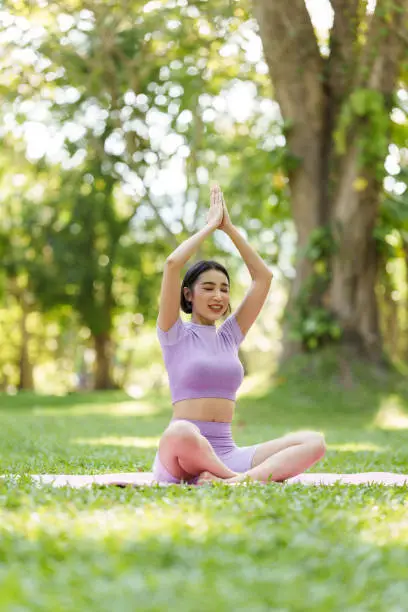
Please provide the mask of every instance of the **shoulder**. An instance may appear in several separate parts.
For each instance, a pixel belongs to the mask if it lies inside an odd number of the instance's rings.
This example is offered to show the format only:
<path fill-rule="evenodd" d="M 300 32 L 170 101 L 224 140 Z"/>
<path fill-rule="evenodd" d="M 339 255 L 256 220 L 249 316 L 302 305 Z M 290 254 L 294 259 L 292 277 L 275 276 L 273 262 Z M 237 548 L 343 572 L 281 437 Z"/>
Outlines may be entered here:
<path fill-rule="evenodd" d="M 170 329 L 166 331 L 162 330 L 156 322 L 156 332 L 159 340 L 162 346 L 166 346 L 173 345 L 179 342 L 188 336 L 189 325 L 188 323 L 184 323 L 179 315 L 176 321 Z"/>
<path fill-rule="evenodd" d="M 221 325 L 218 330 L 219 334 L 229 339 L 235 346 L 239 347 L 243 340 L 244 340 L 245 336 L 242 332 L 236 319 L 235 313 L 232 313 Z"/>

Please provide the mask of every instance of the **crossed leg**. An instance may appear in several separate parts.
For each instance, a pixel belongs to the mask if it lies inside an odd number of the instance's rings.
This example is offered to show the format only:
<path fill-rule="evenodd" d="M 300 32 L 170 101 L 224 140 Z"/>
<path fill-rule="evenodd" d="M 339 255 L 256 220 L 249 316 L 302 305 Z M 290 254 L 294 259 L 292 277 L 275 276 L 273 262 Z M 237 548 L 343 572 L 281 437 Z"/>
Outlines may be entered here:
<path fill-rule="evenodd" d="M 178 479 L 188 481 L 206 471 L 221 479 L 226 479 L 236 476 L 238 473 L 231 470 L 219 459 L 208 440 L 202 435 L 199 429 L 195 424 L 188 421 L 179 420 L 168 425 L 161 438 L 159 444 L 159 459 L 168 472 Z"/>
<path fill-rule="evenodd" d="M 298 432 L 259 444 L 254 455 L 250 469 L 242 473 L 237 473 L 229 469 L 218 457 L 207 439 L 203 436 L 196 425 L 187 421 L 178 421 L 170 424 L 162 436 L 159 446 L 159 457 L 165 468 L 174 476 L 182 480 L 191 480 L 194 476 L 201 475 L 197 485 L 210 480 L 223 480 L 230 483 L 238 482 L 247 479 L 264 482 L 271 481 L 281 481 L 301 473 L 323 457 L 326 449 L 323 435 L 317 432 L 309 431 Z"/>
<path fill-rule="evenodd" d="M 301 473 L 321 459 L 324 455 L 326 450 L 324 436 L 320 433 L 312 431 L 301 431 L 259 444 L 255 452 L 250 469 L 231 478 L 223 479 L 226 483 L 234 483 L 246 480 L 251 480 L 264 482 L 273 481 L 280 482 Z M 202 484 L 210 480 L 222 480 L 208 470 L 200 476 L 197 484 Z"/>
<path fill-rule="evenodd" d="M 244 473 L 229 480 L 235 482 L 247 478 L 260 481 L 281 481 L 300 474 L 325 456 L 326 447 L 324 437 L 320 432 L 308 431 L 300 431 L 292 434 L 288 434 L 276 439 L 268 441 L 259 445 L 254 455 L 251 468 Z"/>

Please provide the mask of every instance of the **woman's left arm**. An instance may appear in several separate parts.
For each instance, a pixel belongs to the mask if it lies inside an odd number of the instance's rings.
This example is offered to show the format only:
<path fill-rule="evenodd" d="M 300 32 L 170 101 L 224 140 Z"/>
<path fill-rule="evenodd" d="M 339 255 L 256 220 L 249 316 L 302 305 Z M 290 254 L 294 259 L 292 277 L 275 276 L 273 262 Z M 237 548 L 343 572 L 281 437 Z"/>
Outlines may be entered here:
<path fill-rule="evenodd" d="M 221 229 L 229 236 L 239 251 L 248 268 L 250 275 L 253 280 L 268 278 L 272 279 L 273 275 L 272 271 L 268 267 L 263 260 L 250 245 L 240 233 L 238 229 L 231 224 L 225 228 L 219 227 Z"/>
<path fill-rule="evenodd" d="M 273 275 L 271 271 L 260 256 L 256 252 L 247 242 L 231 221 L 223 199 L 223 219 L 218 228 L 224 231 L 231 239 L 239 251 L 247 266 L 251 276 L 252 282 L 248 292 L 234 314 L 235 319 L 243 335 L 245 336 L 259 314 L 268 295 Z"/>
<path fill-rule="evenodd" d="M 229 236 L 239 251 L 247 266 L 253 280 L 269 278 L 272 279 L 273 275 L 271 271 L 262 259 L 256 252 L 247 242 L 236 227 L 232 224 L 225 202 L 223 195 L 218 185 L 215 186 L 220 192 L 223 208 L 223 218 L 221 223 L 218 227 L 219 230 L 223 230 Z"/>

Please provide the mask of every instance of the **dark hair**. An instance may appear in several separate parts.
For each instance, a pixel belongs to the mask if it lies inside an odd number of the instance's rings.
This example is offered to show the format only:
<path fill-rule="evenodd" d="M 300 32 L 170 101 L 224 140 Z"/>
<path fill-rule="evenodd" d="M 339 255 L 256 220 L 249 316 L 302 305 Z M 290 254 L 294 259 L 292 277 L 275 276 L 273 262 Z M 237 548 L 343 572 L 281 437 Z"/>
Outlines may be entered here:
<path fill-rule="evenodd" d="M 200 260 L 191 266 L 186 273 L 182 282 L 181 289 L 180 306 L 183 312 L 190 315 L 192 312 L 192 303 L 185 299 L 184 288 L 188 288 L 193 294 L 194 287 L 200 275 L 204 272 L 211 269 L 222 271 L 226 276 L 230 285 L 230 277 L 225 267 L 221 264 L 212 260 Z M 231 314 L 231 305 L 229 304 L 225 314 Z"/>

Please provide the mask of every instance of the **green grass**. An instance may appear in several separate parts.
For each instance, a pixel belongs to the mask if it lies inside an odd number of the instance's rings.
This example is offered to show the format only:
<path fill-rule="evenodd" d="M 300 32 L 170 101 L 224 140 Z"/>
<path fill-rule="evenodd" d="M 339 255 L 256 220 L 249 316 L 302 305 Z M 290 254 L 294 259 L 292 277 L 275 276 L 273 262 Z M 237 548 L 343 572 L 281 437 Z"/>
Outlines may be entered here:
<path fill-rule="evenodd" d="M 405 610 L 408 585 L 407 487 L 349 486 L 314 487 L 254 484 L 232 487 L 220 484 L 198 488 L 181 486 L 129 489 L 95 487 L 83 490 L 40 488 L 24 476 L 18 482 L 8 479 L 0 484 L 0 611 L 126 611 L 143 610 L 212 611 L 237 610 L 322 611 L 398 611 Z M 377 471 L 408 472 L 408 384 L 394 374 L 353 367 L 351 377 L 330 353 L 319 359 L 300 360 L 294 369 L 238 400 L 233 429 L 238 444 L 251 444 L 304 428 L 324 431 L 328 445 L 327 455 L 312 471 L 344 472 Z M 0 456 L 2 473 L 87 473 L 150 470 L 158 440 L 171 415 L 168 393 L 135 400 L 121 392 L 47 398 L 30 394 L 0 397 Z"/>

